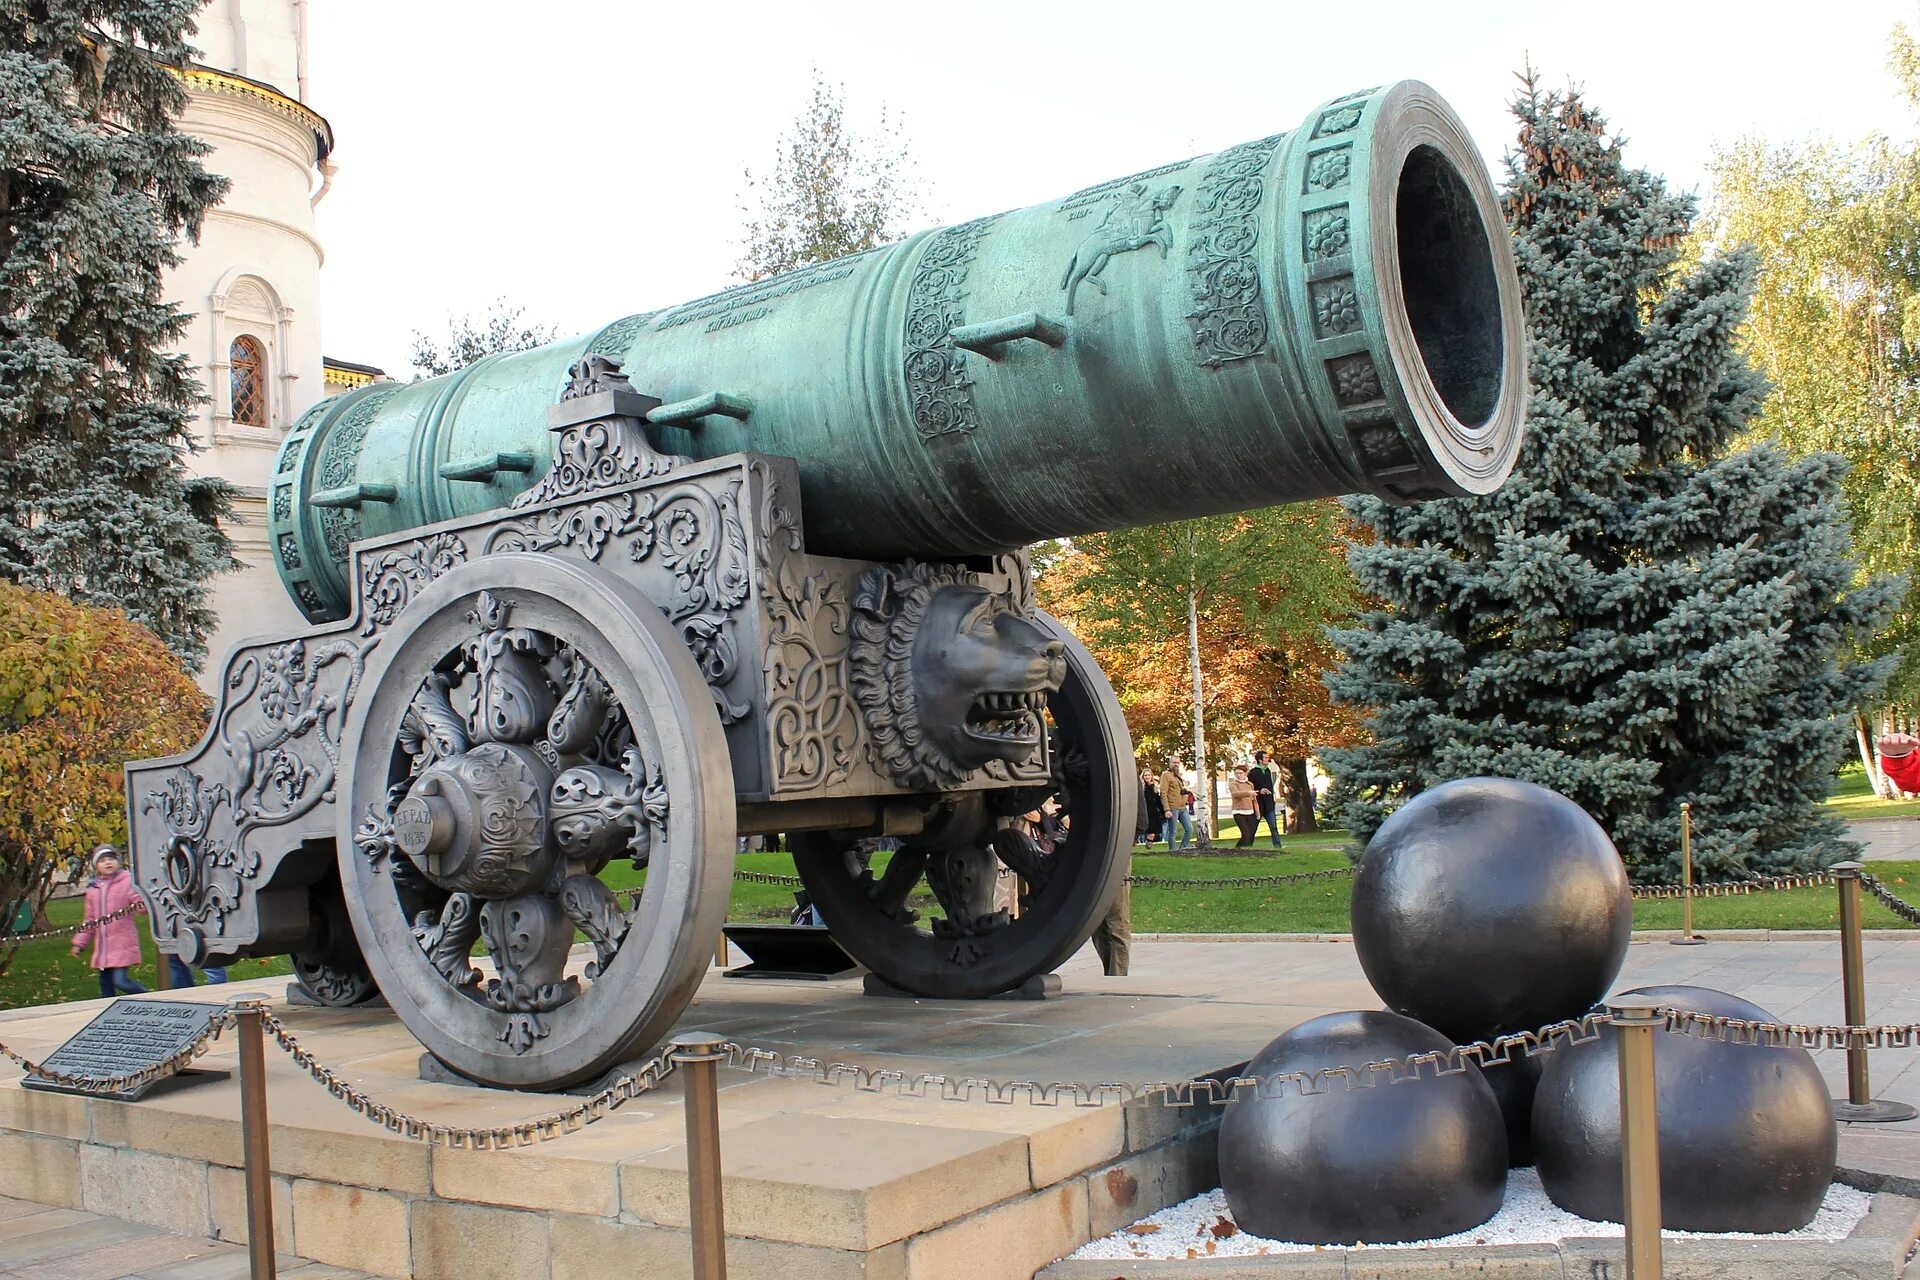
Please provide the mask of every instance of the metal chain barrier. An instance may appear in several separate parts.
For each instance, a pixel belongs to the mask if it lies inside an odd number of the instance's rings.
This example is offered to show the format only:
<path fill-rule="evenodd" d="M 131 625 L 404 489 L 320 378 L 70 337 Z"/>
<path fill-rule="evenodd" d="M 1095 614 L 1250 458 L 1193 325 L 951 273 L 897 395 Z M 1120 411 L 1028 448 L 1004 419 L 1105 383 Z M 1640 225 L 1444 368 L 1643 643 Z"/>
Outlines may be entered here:
<path fill-rule="evenodd" d="M 1715 882 L 1642 884 L 1632 886 L 1632 897 L 1643 900 L 1678 899 L 1690 892 L 1696 897 L 1727 897 L 1831 885 L 1834 878 L 1826 871 Z M 1273 887 L 1353 877 L 1356 870 L 1352 865 L 1297 873 L 1225 878 L 1200 878 L 1129 875 L 1125 882 L 1136 887 L 1198 890 Z M 800 876 L 738 870 L 732 876 L 738 882 L 800 888 Z M 1884 889 L 1878 881 L 1867 878 L 1869 889 L 1901 917 L 1920 925 L 1920 909 L 1902 902 Z"/>
<path fill-rule="evenodd" d="M 1669 1031 L 1732 1044 L 1782 1048 L 1797 1047 L 1812 1049 L 1914 1048 L 1920 1033 L 1920 1024 L 1839 1025 L 1811 1025 L 1779 1023 L 1712 1015 L 1663 1006 L 1660 1010 Z"/>
<path fill-rule="evenodd" d="M 0 946 L 9 946 L 59 937 L 70 937 L 86 929 L 124 919 L 144 910 L 144 902 L 136 902 L 93 920 L 74 925 L 33 932 L 15 933 L 0 931 Z"/>
<path fill-rule="evenodd" d="M 206 1029 L 194 1042 L 163 1061 L 122 1076 L 106 1077 L 74 1075 L 46 1067 L 27 1058 L 4 1043 L 0 1043 L 0 1054 L 27 1072 L 60 1086 L 90 1093 L 113 1093 L 137 1087 L 175 1074 L 186 1067 L 192 1059 L 202 1054 L 231 1022 L 234 1014 L 223 1009 L 213 1014 Z"/>
<path fill-rule="evenodd" d="M 673 1052 L 654 1055 L 618 1077 L 581 1103 L 508 1126 L 482 1129 L 452 1127 L 427 1122 L 380 1102 L 319 1061 L 277 1017 L 265 1012 L 262 1022 L 269 1036 L 334 1097 L 371 1122 L 402 1137 L 454 1149 L 487 1150 L 526 1146 L 562 1137 L 601 1120 L 630 1101 L 659 1087 L 676 1069 Z"/>
<path fill-rule="evenodd" d="M 1916 907 L 1895 895 L 1876 877 L 1863 871 L 1859 877 L 1861 883 L 1877 900 L 1894 914 L 1908 923 L 1920 924 L 1920 907 Z"/>
<path fill-rule="evenodd" d="M 1611 1015 L 1598 1012 L 1534 1030 L 1402 1057 L 1263 1076 L 1201 1077 L 1184 1081 L 1124 1082 L 1046 1082 L 878 1069 L 726 1043 L 727 1065 L 746 1073 L 805 1080 L 830 1087 L 850 1086 L 856 1091 L 930 1100 L 1008 1105 L 1021 1101 L 1044 1106 L 1096 1107 L 1113 1102 L 1143 1101 L 1172 1106 L 1215 1105 L 1240 1099 L 1284 1097 L 1291 1084 L 1301 1096 L 1326 1094 L 1337 1080 L 1349 1090 L 1462 1074 L 1470 1063 L 1484 1067 L 1511 1062 L 1517 1049 L 1524 1057 L 1594 1040 Z"/>
<path fill-rule="evenodd" d="M 1694 882 L 1690 885 L 1665 883 L 1636 885 L 1631 888 L 1632 896 L 1638 900 L 1683 898 L 1689 894 L 1695 897 L 1720 897 L 1747 896 L 1755 893 L 1824 886 L 1834 884 L 1834 877 L 1826 872 L 1759 877 L 1738 881 Z"/>
<path fill-rule="evenodd" d="M 1313 871 L 1279 875 L 1207 879 L 1134 875 L 1127 876 L 1127 883 L 1137 887 L 1207 889 L 1251 887 L 1270 887 L 1351 877 L 1355 871 L 1354 867 L 1348 866 Z"/>

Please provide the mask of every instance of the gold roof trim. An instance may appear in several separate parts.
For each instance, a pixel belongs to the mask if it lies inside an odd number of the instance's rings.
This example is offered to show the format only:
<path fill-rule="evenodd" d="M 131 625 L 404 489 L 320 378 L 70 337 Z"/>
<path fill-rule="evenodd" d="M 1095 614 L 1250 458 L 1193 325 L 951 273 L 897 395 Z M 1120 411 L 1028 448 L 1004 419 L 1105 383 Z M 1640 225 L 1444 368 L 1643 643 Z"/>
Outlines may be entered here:
<path fill-rule="evenodd" d="M 190 88 L 259 100 L 278 112 L 307 125 L 315 134 L 317 151 L 316 160 L 325 157 L 333 148 L 333 133 L 326 119 L 295 99 L 290 98 L 268 85 L 237 74 L 200 66 L 193 66 L 176 72 Z"/>

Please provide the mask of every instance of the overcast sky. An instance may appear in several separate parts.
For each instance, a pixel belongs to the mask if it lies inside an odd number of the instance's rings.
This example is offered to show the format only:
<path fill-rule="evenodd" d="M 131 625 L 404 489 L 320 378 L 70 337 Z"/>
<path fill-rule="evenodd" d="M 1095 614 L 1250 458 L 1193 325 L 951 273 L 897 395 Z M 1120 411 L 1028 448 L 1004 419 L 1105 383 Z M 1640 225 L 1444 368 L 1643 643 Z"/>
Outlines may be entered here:
<path fill-rule="evenodd" d="M 1034 203 L 1109 178 L 1294 127 L 1319 100 L 1402 77 L 1426 80 L 1455 106 L 1498 175 L 1514 127 L 1506 111 L 1516 72 L 1529 57 L 1553 85 L 1575 81 L 1628 139 L 1628 159 L 1702 191 L 1713 149 L 1743 136 L 1909 134 L 1913 127 L 1884 64 L 1892 24 L 1920 17 L 1913 0 L 1828 0 L 1817 5 L 1618 0 L 1606 5 L 1467 0 L 1140 4 L 1131 2 L 763 3 L 740 0 L 464 0 L 324 0 L 311 6 L 310 103 L 334 124 L 339 172 L 317 215 L 324 246 L 325 351 L 409 377 L 410 330 L 444 333 L 449 313 L 476 312 L 501 295 L 568 334 L 727 285 L 737 260 L 743 168 L 768 169 L 776 140 L 805 103 L 811 67 L 842 84 L 856 122 L 885 107 L 904 121 L 918 173 L 929 183 L 928 225 Z"/>

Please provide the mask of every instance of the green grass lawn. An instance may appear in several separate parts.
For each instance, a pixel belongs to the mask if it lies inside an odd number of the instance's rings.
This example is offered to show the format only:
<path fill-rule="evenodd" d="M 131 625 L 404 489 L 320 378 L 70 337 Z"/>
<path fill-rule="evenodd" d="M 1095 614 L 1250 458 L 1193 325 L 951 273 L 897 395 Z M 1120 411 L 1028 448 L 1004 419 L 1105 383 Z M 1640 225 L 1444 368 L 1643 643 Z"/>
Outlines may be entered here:
<path fill-rule="evenodd" d="M 0 1009 L 99 997 L 97 974 L 86 965 L 85 952 L 77 959 L 70 954 L 70 938 L 55 938 L 20 946 L 7 973 L 0 977 Z M 229 979 L 251 978 L 272 974 L 291 974 L 291 967 L 284 956 L 262 961 L 243 961 L 230 968 Z M 143 916 L 137 918 L 144 960 L 131 976 L 149 989 L 156 988 L 155 953 Z M 47 910 L 48 922 L 56 928 L 80 923 L 84 900 L 76 897 L 50 901 Z"/>
<path fill-rule="evenodd" d="M 1884 800 L 1873 794 L 1863 767 L 1856 763 L 1842 770 L 1826 803 L 1847 820 L 1920 816 L 1920 801 Z"/>

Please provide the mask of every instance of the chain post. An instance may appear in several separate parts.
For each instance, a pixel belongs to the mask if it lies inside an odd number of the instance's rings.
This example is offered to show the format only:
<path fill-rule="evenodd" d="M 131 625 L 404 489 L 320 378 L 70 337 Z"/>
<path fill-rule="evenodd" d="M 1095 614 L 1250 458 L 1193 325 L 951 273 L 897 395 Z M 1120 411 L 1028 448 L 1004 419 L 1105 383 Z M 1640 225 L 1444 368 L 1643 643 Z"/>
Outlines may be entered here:
<path fill-rule="evenodd" d="M 717 937 L 715 953 L 715 964 L 723 969 L 730 963 L 727 937 L 723 932 Z"/>
<path fill-rule="evenodd" d="M 1618 1066 L 1620 1093 L 1626 1280 L 1659 1280 L 1662 1273 L 1661 1230 L 1661 1199 L 1653 1036 L 1666 1022 L 1655 999 L 1625 995 L 1609 1001 L 1609 1009 L 1618 1037 Z"/>
<path fill-rule="evenodd" d="M 669 1056 L 686 1077 L 685 1096 L 689 1206 L 693 1280 L 726 1280 L 725 1230 L 717 1090 L 717 1064 L 727 1059 L 724 1037 L 704 1032 L 686 1032 L 672 1039 Z"/>
<path fill-rule="evenodd" d="M 268 1002 L 257 997 L 235 999 L 229 1003 L 238 1039 L 244 1174 L 247 1211 L 250 1280 L 273 1280 L 276 1274 L 265 1068 L 264 1017 Z"/>
<path fill-rule="evenodd" d="M 1670 940 L 1673 945 L 1699 945 L 1705 943 L 1706 939 L 1695 934 L 1693 924 L 1694 891 L 1693 886 L 1693 869 L 1691 853 L 1691 802 L 1683 802 L 1680 807 L 1681 825 L 1683 928 L 1681 937 Z"/>
<path fill-rule="evenodd" d="M 154 943 L 155 965 L 155 989 L 159 991 L 167 991 L 172 989 L 172 980 L 170 956 L 160 948 L 158 938 L 153 935 L 151 927 L 152 919 L 150 915 L 148 923 L 149 938 Z"/>
<path fill-rule="evenodd" d="M 1867 1019 L 1861 924 L 1861 878 L 1865 868 L 1860 862 L 1844 861 L 1829 867 L 1838 887 L 1843 979 L 1844 1022 L 1849 1027 L 1861 1027 Z M 1835 1119 L 1845 1122 L 1889 1123 L 1914 1119 L 1920 1112 L 1905 1103 L 1873 1099 L 1870 1085 L 1868 1047 L 1863 1038 L 1849 1034 L 1847 1050 L 1848 1098 L 1833 1104 Z"/>

